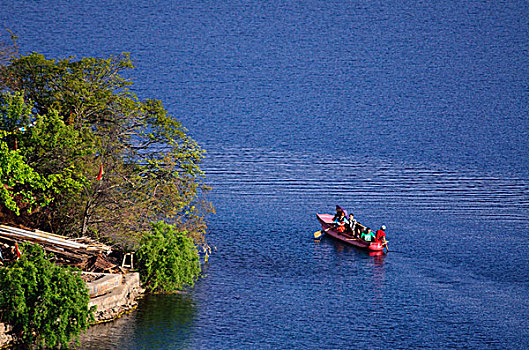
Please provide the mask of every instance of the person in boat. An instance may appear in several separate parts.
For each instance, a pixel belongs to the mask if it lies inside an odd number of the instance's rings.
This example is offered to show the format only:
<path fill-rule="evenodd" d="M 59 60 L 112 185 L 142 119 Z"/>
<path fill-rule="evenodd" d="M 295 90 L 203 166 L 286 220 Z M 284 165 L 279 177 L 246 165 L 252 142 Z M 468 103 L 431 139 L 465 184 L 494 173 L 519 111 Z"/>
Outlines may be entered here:
<path fill-rule="evenodd" d="M 389 253 L 389 248 L 387 244 L 386 237 L 386 232 L 385 234 L 386 226 L 384 225 L 382 225 L 378 231 L 377 229 L 376 237 L 376 241 L 382 244 L 383 248 L 384 246 Z"/>
<path fill-rule="evenodd" d="M 354 217 L 353 213 L 350 213 L 349 216 L 349 224 L 346 231 L 355 237 L 358 236 L 358 232 L 357 231 L 359 227 L 356 219 L 354 219 Z"/>
<path fill-rule="evenodd" d="M 349 223 L 348 219 L 347 219 L 344 211 L 342 210 L 339 215 L 339 217 L 335 218 L 333 222 L 337 230 L 338 231 L 342 233 L 345 232 L 346 228 L 349 224 Z"/>
<path fill-rule="evenodd" d="M 341 216 L 343 213 L 346 217 L 347 215 L 346 211 L 341 207 L 342 206 L 336 205 L 336 213 L 333 218 L 333 221 L 341 217 Z"/>
<path fill-rule="evenodd" d="M 378 242 L 385 243 L 386 239 L 386 232 L 385 234 L 386 226 L 384 225 L 382 225 L 378 231 L 377 229 L 376 236 L 376 241 Z"/>
<path fill-rule="evenodd" d="M 375 235 L 372 230 L 368 227 L 366 227 L 364 231 L 361 234 L 361 239 L 362 239 L 367 242 L 370 242 L 375 240 Z"/>

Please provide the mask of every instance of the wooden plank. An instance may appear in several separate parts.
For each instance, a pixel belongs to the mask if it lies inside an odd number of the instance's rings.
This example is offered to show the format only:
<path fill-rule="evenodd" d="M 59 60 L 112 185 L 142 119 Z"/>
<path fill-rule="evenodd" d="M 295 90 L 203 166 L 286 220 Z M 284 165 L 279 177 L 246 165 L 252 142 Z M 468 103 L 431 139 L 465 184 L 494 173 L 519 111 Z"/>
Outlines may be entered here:
<path fill-rule="evenodd" d="M 60 239 L 53 237 L 47 237 L 43 235 L 35 234 L 30 231 L 20 230 L 13 230 L 9 228 L 2 225 L 0 228 L 0 234 L 4 235 L 15 236 L 22 239 L 29 239 L 53 243 L 68 246 L 79 249 L 86 249 L 86 245 L 81 244 L 69 241 L 64 239 Z"/>
<path fill-rule="evenodd" d="M 37 230 L 36 232 L 25 230 L 4 225 L 0 225 L 0 236 L 18 239 L 19 240 L 26 240 L 37 243 L 43 243 L 52 244 L 78 250 L 82 250 L 96 252 L 102 252 L 109 253 L 112 249 L 111 247 L 100 243 L 99 242 L 90 244 L 80 243 L 74 241 L 68 238 L 68 237 L 52 234 Z"/>

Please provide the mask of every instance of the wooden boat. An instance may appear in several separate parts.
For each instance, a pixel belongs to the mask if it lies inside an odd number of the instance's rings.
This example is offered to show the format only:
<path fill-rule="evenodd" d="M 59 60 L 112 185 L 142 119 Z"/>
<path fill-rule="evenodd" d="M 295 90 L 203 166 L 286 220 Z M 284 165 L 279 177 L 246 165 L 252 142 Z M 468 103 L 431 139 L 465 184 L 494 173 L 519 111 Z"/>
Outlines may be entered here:
<path fill-rule="evenodd" d="M 334 228 L 333 219 L 333 215 L 327 214 L 317 214 L 317 218 L 320 223 L 322 228 L 322 232 L 325 232 L 325 234 L 330 236 L 345 243 L 370 251 L 374 252 L 378 252 L 383 251 L 383 246 L 381 242 L 375 242 L 377 241 L 369 242 L 365 241 L 359 238 L 356 238 L 349 234 L 345 232 L 340 232 Z M 359 226 L 364 227 L 363 224 Z"/>

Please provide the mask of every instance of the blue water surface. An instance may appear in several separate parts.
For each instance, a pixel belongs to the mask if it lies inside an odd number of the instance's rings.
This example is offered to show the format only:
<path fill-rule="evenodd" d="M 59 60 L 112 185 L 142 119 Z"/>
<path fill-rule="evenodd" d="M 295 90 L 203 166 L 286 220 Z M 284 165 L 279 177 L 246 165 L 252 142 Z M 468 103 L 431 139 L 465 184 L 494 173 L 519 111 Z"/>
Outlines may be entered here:
<path fill-rule="evenodd" d="M 90 1 L 18 1 L 0 1 L 0 24 L 18 34 L 21 52 L 39 51 L 50 58 L 116 55 L 130 51 L 137 68 L 129 74 L 139 98 L 159 98 L 208 152 L 203 166 L 212 189 L 209 197 L 218 211 L 209 221 L 209 240 L 216 249 L 195 288 L 182 295 L 148 296 L 134 312 L 113 323 L 92 327 L 82 339 L 80 349 L 377 349 L 448 348 L 497 349 L 529 348 L 529 267 L 527 255 L 529 246 L 529 4 L 525 1 L 406 2 L 402 1 Z M 390 254 L 375 257 L 330 239 L 312 241 L 312 233 L 319 229 L 315 213 L 332 211 L 337 203 L 353 211 L 360 221 L 374 228 L 387 224 Z"/>

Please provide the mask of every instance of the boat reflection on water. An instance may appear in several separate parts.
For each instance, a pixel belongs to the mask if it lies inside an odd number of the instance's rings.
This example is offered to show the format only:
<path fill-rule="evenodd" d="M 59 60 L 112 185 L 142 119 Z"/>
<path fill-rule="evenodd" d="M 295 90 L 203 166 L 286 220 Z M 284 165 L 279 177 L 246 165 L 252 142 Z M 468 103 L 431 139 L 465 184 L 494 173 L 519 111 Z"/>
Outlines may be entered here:
<path fill-rule="evenodd" d="M 377 256 L 375 257 L 385 256 L 385 253 L 382 251 L 373 251 L 368 253 L 369 256 Z M 375 259 L 375 261 L 380 260 L 384 261 L 382 260 L 384 259 Z"/>
<path fill-rule="evenodd" d="M 330 252 L 334 252 L 336 256 L 344 257 L 352 259 L 358 259 L 357 261 L 366 268 L 365 272 L 373 276 L 373 281 L 377 290 L 382 289 L 385 279 L 385 260 L 389 253 L 382 251 L 367 251 L 341 242 L 333 239 L 328 239 L 324 237 L 322 240 L 313 240 L 317 245 L 317 249 L 313 251 L 317 254 L 317 259 L 321 260 L 328 259 L 332 259 L 329 255 Z"/>
<path fill-rule="evenodd" d="M 373 284 L 375 295 L 379 298 L 381 303 L 384 287 L 386 279 L 385 272 L 385 267 L 384 263 L 387 255 L 385 253 L 378 251 L 380 252 L 370 252 L 369 255 L 373 257 L 375 267 L 373 270 Z"/>

